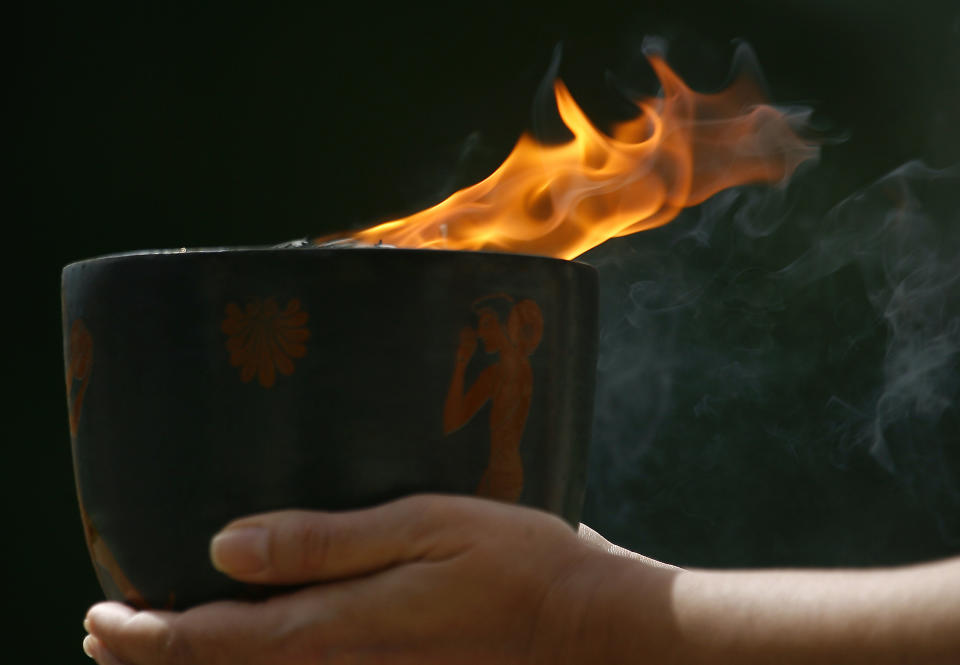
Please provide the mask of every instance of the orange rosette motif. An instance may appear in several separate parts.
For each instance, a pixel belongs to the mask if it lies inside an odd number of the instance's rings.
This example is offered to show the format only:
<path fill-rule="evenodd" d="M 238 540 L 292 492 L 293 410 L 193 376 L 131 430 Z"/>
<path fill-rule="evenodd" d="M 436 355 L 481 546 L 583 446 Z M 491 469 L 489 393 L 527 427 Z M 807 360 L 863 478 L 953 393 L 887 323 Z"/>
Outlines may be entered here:
<path fill-rule="evenodd" d="M 292 298 L 281 311 L 274 297 L 264 299 L 252 299 L 242 310 L 237 304 L 230 302 L 226 307 L 226 316 L 221 325 L 221 330 L 229 336 L 226 344 L 232 366 L 239 367 L 241 379 L 245 383 L 251 381 L 255 375 L 261 386 L 268 388 L 274 385 L 277 373 L 288 376 L 294 372 L 293 359 L 305 357 L 306 351 L 305 341 L 311 337 L 306 325 L 308 314 L 300 309 L 300 301 Z"/>

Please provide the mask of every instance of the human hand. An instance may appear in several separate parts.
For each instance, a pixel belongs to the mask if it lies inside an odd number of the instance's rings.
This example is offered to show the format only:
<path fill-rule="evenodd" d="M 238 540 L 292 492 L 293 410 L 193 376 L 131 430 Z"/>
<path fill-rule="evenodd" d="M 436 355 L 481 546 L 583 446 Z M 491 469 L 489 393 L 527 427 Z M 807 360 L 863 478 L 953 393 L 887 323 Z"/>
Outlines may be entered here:
<path fill-rule="evenodd" d="M 238 580 L 263 584 L 314 583 L 305 589 L 257 603 L 226 601 L 200 606 L 181 613 L 133 610 L 119 603 L 101 603 L 90 609 L 85 624 L 90 632 L 84 647 L 102 665 L 228 664 L 384 663 L 428 665 L 432 663 L 542 663 L 591 662 L 577 659 L 586 646 L 596 656 L 596 647 L 584 641 L 583 629 L 604 613 L 596 607 L 597 591 L 619 559 L 583 539 L 559 519 L 536 510 L 467 497 L 419 496 L 397 501 L 372 509 L 341 513 L 290 511 L 265 514 L 237 520 L 215 537 L 211 549 L 215 565 Z"/>

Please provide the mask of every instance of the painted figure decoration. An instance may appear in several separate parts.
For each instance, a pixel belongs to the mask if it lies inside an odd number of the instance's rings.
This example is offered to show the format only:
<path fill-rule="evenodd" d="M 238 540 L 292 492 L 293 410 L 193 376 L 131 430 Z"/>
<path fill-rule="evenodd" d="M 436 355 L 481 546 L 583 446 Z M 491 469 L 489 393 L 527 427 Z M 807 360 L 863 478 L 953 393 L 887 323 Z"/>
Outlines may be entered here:
<path fill-rule="evenodd" d="M 76 438 L 80 413 L 82 409 L 84 397 L 89 382 L 93 359 L 93 342 L 90 333 L 82 319 L 78 318 L 72 322 L 68 339 L 68 346 L 66 350 L 67 363 L 65 372 L 69 425 L 71 436 Z"/>
<path fill-rule="evenodd" d="M 82 319 L 76 318 L 71 325 L 66 352 L 66 385 L 70 431 L 72 439 L 76 442 L 85 393 L 89 384 L 93 366 L 94 346 L 92 335 Z M 137 607 L 147 607 L 146 603 L 138 589 L 133 585 L 124 573 L 112 552 L 100 535 L 85 507 L 81 488 L 78 481 L 77 490 L 78 505 L 88 549 L 102 586 L 106 587 L 112 585 L 127 602 Z"/>
<path fill-rule="evenodd" d="M 472 307 L 477 319 L 477 328 L 467 327 L 462 329 L 452 377 L 444 406 L 444 433 L 449 434 L 466 425 L 487 402 L 491 402 L 490 419 L 490 452 L 488 464 L 476 490 L 476 495 L 515 503 L 520 498 L 523 488 L 523 468 L 520 447 L 531 403 L 534 377 L 529 358 L 541 341 L 543 333 L 543 315 L 537 303 L 529 299 L 517 300 L 506 294 L 493 294 L 476 300 Z M 483 343 L 484 352 L 498 355 L 496 362 L 484 368 L 470 387 L 465 389 L 466 370 L 477 349 L 478 340 Z M 497 309 L 506 310 L 505 323 Z"/>

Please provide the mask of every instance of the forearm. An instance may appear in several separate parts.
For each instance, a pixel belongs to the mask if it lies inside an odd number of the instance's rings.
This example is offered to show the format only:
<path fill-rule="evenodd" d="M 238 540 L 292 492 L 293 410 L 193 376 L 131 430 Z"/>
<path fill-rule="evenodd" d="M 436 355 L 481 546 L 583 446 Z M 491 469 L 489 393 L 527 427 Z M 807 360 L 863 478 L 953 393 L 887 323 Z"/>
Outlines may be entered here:
<path fill-rule="evenodd" d="M 869 663 L 960 663 L 960 558 L 941 562 L 893 569 L 818 571 L 692 571 L 676 573 L 669 578 L 669 591 L 662 591 L 665 570 L 653 583 L 649 572 L 621 579 L 610 607 L 613 629 L 621 634 L 610 636 L 614 650 L 605 662 L 639 663 L 649 654 L 655 663 Z M 659 604 L 662 615 L 650 611 Z"/>

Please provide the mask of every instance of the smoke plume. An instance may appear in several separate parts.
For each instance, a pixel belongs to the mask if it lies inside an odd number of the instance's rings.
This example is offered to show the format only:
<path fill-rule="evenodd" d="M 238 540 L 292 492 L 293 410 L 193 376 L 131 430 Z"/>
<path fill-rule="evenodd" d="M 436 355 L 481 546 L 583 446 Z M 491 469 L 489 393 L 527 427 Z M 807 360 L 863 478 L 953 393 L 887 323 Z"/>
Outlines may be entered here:
<path fill-rule="evenodd" d="M 605 244 L 584 258 L 600 268 L 602 321 L 597 403 L 587 516 L 613 537 L 653 555 L 694 564 L 885 563 L 947 553 L 960 541 L 960 168 L 937 170 L 912 161 L 825 211 L 818 209 L 818 191 L 828 174 L 816 165 L 801 170 L 788 187 L 730 189 L 663 228 Z"/>

